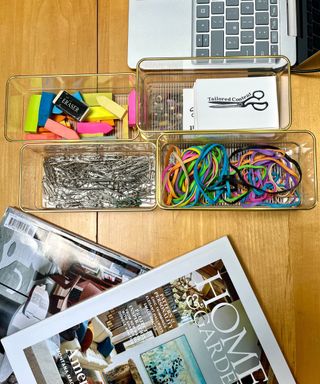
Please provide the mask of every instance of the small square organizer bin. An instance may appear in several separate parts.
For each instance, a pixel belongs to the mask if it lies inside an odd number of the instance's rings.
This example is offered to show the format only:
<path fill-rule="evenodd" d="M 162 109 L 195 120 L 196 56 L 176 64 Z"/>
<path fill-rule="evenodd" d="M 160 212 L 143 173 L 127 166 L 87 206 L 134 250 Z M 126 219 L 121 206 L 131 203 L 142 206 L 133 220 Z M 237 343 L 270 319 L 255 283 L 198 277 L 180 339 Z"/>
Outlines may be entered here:
<path fill-rule="evenodd" d="M 114 210 L 135 211 L 152 210 L 156 205 L 156 181 L 155 177 L 156 149 L 155 144 L 144 142 L 104 142 L 50 143 L 46 144 L 34 143 L 25 144 L 20 151 L 20 171 L 19 204 L 20 208 L 25 211 L 101 211 Z"/>
<path fill-rule="evenodd" d="M 265 129 L 287 129 L 291 124 L 291 99 L 290 64 L 287 58 L 282 56 L 266 57 L 220 57 L 203 58 L 143 59 L 138 63 L 137 72 L 137 121 L 139 130 L 145 139 L 154 140 L 162 133 L 172 131 L 194 130 Z"/>
<path fill-rule="evenodd" d="M 206 209 L 210 210 L 285 209 L 312 209 L 317 203 L 316 152 L 315 137 L 310 131 L 267 131 L 243 132 L 225 131 L 214 133 L 199 132 L 195 133 L 169 133 L 160 135 L 157 142 L 157 155 L 158 159 L 157 178 L 158 185 L 157 196 L 157 202 L 160 207 L 166 209 Z"/>
<path fill-rule="evenodd" d="M 116 73 L 114 74 L 95 74 L 61 75 L 15 76 L 8 79 L 6 86 L 6 98 L 4 128 L 5 138 L 9 141 L 52 141 L 56 139 L 81 141 L 86 140 L 94 141 L 115 139 L 126 140 L 135 139 L 138 135 L 138 131 L 135 125 L 135 74 L 129 73 Z M 90 108 L 84 116 L 80 123 L 75 120 L 53 104 L 55 96 L 63 89 Z M 107 98 L 114 107 L 121 109 L 117 116 L 102 106 Z M 127 107 L 131 99 L 131 108 Z M 120 111 L 124 111 L 124 115 L 120 116 Z M 48 125 L 48 121 L 54 127 Z M 57 130 L 61 135 L 56 134 Z"/>

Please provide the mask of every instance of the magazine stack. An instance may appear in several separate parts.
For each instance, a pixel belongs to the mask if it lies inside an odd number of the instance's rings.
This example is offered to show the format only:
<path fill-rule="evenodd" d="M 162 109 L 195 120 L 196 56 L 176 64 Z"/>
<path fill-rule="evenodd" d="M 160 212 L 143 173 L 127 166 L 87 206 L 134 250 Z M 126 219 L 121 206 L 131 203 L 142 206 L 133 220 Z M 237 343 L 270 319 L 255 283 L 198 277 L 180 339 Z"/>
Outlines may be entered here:
<path fill-rule="evenodd" d="M 248 281 L 227 237 L 224 237 L 149 271 L 147 267 L 126 258 L 126 263 L 120 268 L 122 255 L 114 267 L 103 267 L 108 261 L 103 257 L 84 268 L 83 261 L 64 266 L 66 258 L 62 258 L 57 272 L 39 270 L 43 279 L 51 277 L 53 288 L 39 300 L 49 301 L 49 306 L 39 312 L 41 317 L 20 330 L 16 328 L 1 340 L 7 357 L 19 383 L 34 384 L 121 384 L 234 384 L 238 383 L 249 384 L 262 383 L 277 384 L 291 384 L 295 381 Z M 100 278 L 112 289 L 101 289 L 100 293 L 82 299 L 88 282 L 97 285 Z M 36 285 L 37 296 L 48 290 L 48 284 Z M 27 299 L 22 312 L 28 317 L 35 303 L 35 298 L 29 310 Z M 57 288 L 71 292 L 67 300 Z M 71 285 L 84 289 L 70 289 Z M 34 274 L 28 281 L 34 281 Z M 71 280 L 64 283 L 67 276 Z"/>

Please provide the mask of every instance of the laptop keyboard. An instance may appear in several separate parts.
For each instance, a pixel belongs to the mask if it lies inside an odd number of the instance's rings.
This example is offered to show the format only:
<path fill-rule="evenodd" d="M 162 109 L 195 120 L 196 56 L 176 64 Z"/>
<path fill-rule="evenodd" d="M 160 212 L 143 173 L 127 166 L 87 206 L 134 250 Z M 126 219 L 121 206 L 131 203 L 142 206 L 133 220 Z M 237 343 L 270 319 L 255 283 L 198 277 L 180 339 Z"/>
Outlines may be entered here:
<path fill-rule="evenodd" d="M 196 9 L 195 16 L 195 29 L 196 35 L 195 46 L 195 52 L 196 56 L 236 56 L 240 55 L 249 56 L 277 55 L 279 52 L 279 2 L 284 0 L 226 0 L 222 1 L 216 0 L 194 0 Z"/>
<path fill-rule="evenodd" d="M 308 54 L 311 55 L 320 50 L 320 0 L 307 0 L 307 26 L 308 42 L 307 40 L 308 48 Z"/>

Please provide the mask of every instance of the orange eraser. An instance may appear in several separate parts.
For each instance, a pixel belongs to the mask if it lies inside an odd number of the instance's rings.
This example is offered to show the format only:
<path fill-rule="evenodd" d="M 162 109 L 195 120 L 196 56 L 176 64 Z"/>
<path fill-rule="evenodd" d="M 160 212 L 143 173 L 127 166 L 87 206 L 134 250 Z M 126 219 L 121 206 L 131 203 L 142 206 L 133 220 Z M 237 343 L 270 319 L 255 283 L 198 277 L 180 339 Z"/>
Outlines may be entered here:
<path fill-rule="evenodd" d="M 58 115 L 53 115 L 53 120 L 59 123 L 67 118 L 66 117 L 65 115 L 60 115 L 60 114 Z"/>
<path fill-rule="evenodd" d="M 38 129 L 38 133 L 46 133 L 51 132 L 46 129 L 47 128 L 42 127 L 39 127 Z"/>
<path fill-rule="evenodd" d="M 53 140 L 60 139 L 61 137 L 56 135 L 56 134 L 49 132 L 48 133 L 34 134 L 25 134 L 25 140 Z"/>
<path fill-rule="evenodd" d="M 115 124 L 115 121 L 113 120 L 100 120 L 101 123 L 106 123 L 112 126 L 116 125 Z"/>
<path fill-rule="evenodd" d="M 79 135 L 72 129 L 68 128 L 61 124 L 56 122 L 52 119 L 48 119 L 45 125 L 45 128 L 49 130 L 51 132 L 62 137 L 63 138 L 72 140 L 76 139 L 80 139 Z"/>

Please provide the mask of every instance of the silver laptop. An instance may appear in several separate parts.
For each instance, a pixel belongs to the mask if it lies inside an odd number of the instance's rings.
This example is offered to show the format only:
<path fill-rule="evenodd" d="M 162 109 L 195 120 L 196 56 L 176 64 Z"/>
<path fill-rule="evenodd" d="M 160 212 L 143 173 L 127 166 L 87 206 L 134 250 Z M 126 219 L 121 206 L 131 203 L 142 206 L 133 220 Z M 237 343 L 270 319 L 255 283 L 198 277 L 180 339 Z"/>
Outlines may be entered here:
<path fill-rule="evenodd" d="M 280 54 L 288 57 L 292 65 L 297 63 L 297 51 L 298 29 L 297 6 L 296 0 L 129 0 L 128 56 L 128 66 L 135 69 L 137 63 L 141 58 L 152 57 L 179 57 L 202 56 L 275 55 Z"/>

